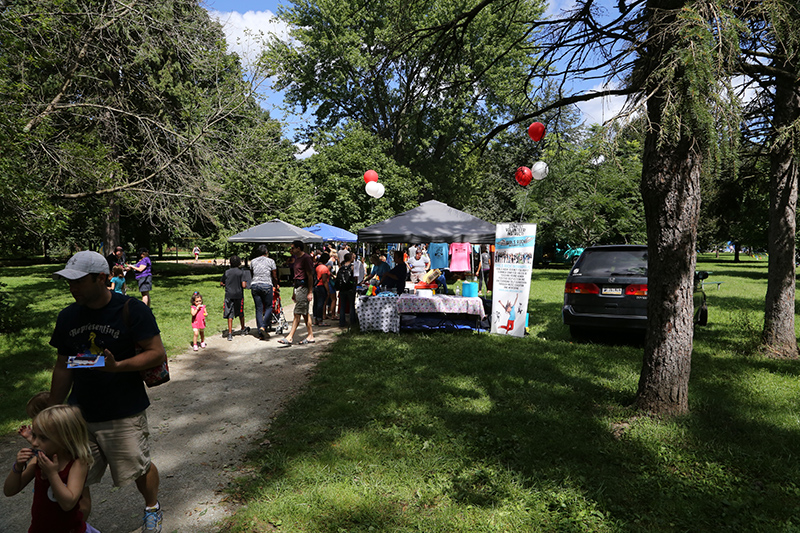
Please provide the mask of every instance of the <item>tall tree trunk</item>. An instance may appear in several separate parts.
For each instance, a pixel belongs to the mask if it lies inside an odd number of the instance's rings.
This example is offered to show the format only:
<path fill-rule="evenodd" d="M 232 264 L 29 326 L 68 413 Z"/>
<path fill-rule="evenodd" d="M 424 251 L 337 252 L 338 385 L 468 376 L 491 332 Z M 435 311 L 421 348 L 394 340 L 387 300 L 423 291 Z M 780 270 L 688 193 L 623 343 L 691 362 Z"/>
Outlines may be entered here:
<path fill-rule="evenodd" d="M 763 351 L 770 356 L 784 358 L 798 358 L 798 348 L 795 333 L 795 260 L 796 210 L 798 191 L 798 170 L 795 158 L 795 133 L 785 131 L 800 117 L 800 95 L 794 80 L 783 76 L 777 76 L 776 83 L 774 125 L 777 141 L 770 154 L 771 164 L 768 248 L 769 252 L 768 283 L 765 306 L 764 328 L 762 333 Z"/>
<path fill-rule="evenodd" d="M 120 226 L 120 211 L 118 202 L 116 196 L 112 194 L 108 196 L 108 210 L 107 210 L 103 229 L 104 233 L 103 238 L 105 253 L 107 255 L 113 252 L 116 245 L 121 245 Z"/>
<path fill-rule="evenodd" d="M 657 87 L 647 101 L 647 116 L 650 127 L 645 138 L 641 186 L 644 203 L 648 242 L 648 325 L 642 367 L 635 404 L 639 409 L 658 415 L 673 416 L 688 412 L 688 390 L 693 342 L 693 275 L 695 267 L 696 240 L 700 203 L 700 175 L 704 160 L 701 137 L 694 135 L 683 127 L 678 137 L 661 137 L 667 98 L 683 98 L 681 93 L 667 93 L 671 88 Z M 662 56 L 667 56 L 672 47 L 678 46 L 674 32 L 669 30 L 676 19 L 675 15 L 686 2 L 679 0 L 649 0 L 648 8 L 656 17 L 649 31 L 651 44 L 646 52 L 653 64 L 659 64 Z M 687 74 L 679 69 L 675 74 L 676 79 Z"/>
<path fill-rule="evenodd" d="M 696 234 L 700 202 L 700 172 L 703 158 L 693 151 L 691 139 L 683 139 L 678 147 L 657 147 L 657 131 L 647 135 L 643 165 L 642 192 L 644 200 L 648 240 L 648 328 L 636 402 L 637 408 L 656 414 L 672 416 L 688 412 L 688 391 L 693 343 L 693 273 L 695 269 Z"/>

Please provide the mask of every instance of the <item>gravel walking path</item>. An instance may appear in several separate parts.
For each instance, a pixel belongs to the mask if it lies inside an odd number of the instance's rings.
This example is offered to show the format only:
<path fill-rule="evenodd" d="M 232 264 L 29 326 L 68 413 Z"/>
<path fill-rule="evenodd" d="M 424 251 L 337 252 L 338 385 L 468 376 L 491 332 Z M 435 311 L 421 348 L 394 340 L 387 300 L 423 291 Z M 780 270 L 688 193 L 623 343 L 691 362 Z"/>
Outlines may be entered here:
<path fill-rule="evenodd" d="M 148 416 L 153 446 L 152 457 L 160 472 L 160 502 L 164 511 L 163 532 L 197 533 L 216 532 L 218 522 L 233 510 L 222 491 L 239 472 L 244 454 L 251 449 L 289 398 L 305 385 L 322 351 L 341 330 L 337 327 L 315 328 L 315 344 L 285 347 L 277 343 L 278 335 L 264 342 L 253 336 L 236 336 L 230 341 L 218 334 L 206 336 L 208 347 L 197 352 L 188 351 L 169 358 L 171 382 L 149 390 L 151 401 Z M 133 484 L 117 489 L 112 488 L 110 475 L 107 471 L 102 481 L 92 487 L 93 510 L 88 522 L 103 533 L 131 533 L 140 531 L 143 500 Z M 0 499 L 0 531 L 4 533 L 24 533 L 29 527 L 33 482 L 23 492 L 13 497 Z M 10 468 L 18 450 L 27 444 L 17 434 L 0 437 L 0 460 Z M 305 327 L 301 324 L 297 332 L 297 340 L 305 339 Z M 291 305 L 283 309 L 291 321 Z"/>

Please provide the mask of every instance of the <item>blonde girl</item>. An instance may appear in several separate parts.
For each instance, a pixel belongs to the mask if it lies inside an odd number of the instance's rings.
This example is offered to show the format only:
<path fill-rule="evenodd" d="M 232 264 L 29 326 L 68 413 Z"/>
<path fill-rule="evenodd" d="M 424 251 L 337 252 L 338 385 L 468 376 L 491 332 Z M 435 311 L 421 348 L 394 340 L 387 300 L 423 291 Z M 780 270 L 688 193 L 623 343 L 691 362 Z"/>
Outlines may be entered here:
<path fill-rule="evenodd" d="M 206 326 L 207 309 L 203 302 L 202 295 L 198 292 L 194 292 L 191 299 L 191 309 L 193 337 L 192 347 L 194 351 L 198 351 L 198 345 L 197 343 L 199 335 L 200 341 L 200 347 L 205 348 L 206 344 L 204 340 L 204 330 Z"/>
<path fill-rule="evenodd" d="M 57 405 L 43 410 L 34 418 L 32 428 L 32 448 L 23 448 L 19 452 L 4 485 L 4 495 L 9 496 L 16 495 L 34 479 L 34 494 L 32 508 L 32 520 L 29 533 L 97 533 L 97 530 L 87 524 L 78 503 L 83 493 L 92 456 L 89 445 L 87 425 L 77 406 Z"/>

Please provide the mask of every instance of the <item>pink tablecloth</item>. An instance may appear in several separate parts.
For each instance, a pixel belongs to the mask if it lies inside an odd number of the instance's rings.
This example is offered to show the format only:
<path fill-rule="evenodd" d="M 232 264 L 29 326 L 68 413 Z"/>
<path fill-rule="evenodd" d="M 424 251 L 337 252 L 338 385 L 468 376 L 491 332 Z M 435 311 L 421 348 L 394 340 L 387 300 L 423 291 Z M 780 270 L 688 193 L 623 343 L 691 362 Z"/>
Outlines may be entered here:
<path fill-rule="evenodd" d="M 467 297 L 444 295 L 435 295 L 428 297 L 419 296 L 407 294 L 403 294 L 398 299 L 398 310 L 399 314 L 431 313 L 464 314 L 477 315 L 482 318 L 485 317 L 485 313 L 482 300 L 478 297 Z"/>

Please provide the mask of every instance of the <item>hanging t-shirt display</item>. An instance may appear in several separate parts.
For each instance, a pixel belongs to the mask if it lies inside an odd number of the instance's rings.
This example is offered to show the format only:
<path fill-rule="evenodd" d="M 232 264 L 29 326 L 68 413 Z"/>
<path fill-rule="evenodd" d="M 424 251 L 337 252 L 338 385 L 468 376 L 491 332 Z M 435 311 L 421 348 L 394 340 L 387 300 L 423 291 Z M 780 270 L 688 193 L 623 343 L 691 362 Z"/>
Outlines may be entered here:
<path fill-rule="evenodd" d="M 431 243 L 428 250 L 430 259 L 430 269 L 449 269 L 449 249 L 447 243 Z"/>
<path fill-rule="evenodd" d="M 390 268 L 394 268 L 395 265 L 393 257 L 394 257 L 394 251 L 400 248 L 395 244 L 391 243 L 387 245 L 386 261 Z"/>
<path fill-rule="evenodd" d="M 451 257 L 450 271 L 455 272 L 467 272 L 471 270 L 470 265 L 470 255 L 471 247 L 470 243 L 451 243 L 449 249 Z"/>

